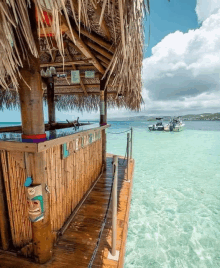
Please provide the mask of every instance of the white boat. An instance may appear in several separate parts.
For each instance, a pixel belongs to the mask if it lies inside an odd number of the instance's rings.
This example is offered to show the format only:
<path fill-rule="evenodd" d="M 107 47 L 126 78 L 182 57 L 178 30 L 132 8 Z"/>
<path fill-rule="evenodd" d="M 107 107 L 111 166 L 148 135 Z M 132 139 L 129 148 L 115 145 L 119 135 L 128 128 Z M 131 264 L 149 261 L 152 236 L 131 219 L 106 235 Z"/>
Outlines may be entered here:
<path fill-rule="evenodd" d="M 162 121 L 163 118 L 156 118 L 156 119 L 158 122 L 157 123 L 153 125 L 149 125 L 148 127 L 150 131 L 163 131 L 164 129 L 164 127 Z"/>
<path fill-rule="evenodd" d="M 169 123 L 164 126 L 164 131 L 171 131 L 170 128 L 171 124 Z"/>
<path fill-rule="evenodd" d="M 183 130 L 185 126 L 185 125 L 180 118 L 181 117 L 176 117 L 178 118 L 173 118 L 172 122 L 172 126 L 171 127 L 174 132 L 178 132 Z"/>

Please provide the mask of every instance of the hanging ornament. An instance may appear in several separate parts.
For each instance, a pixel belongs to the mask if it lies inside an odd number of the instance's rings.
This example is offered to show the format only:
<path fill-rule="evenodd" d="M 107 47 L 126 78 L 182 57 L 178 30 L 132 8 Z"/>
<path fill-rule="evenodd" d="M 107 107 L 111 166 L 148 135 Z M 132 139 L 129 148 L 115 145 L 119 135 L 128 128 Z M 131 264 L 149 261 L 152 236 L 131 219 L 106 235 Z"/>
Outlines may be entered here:
<path fill-rule="evenodd" d="M 52 76 L 55 75 L 56 75 L 56 71 L 55 67 L 50 67 L 50 71 Z"/>
<path fill-rule="evenodd" d="M 46 76 L 46 74 L 44 70 L 42 68 L 41 71 L 41 76 L 44 77 Z"/>
<path fill-rule="evenodd" d="M 47 68 L 46 73 L 46 77 L 51 77 L 52 76 L 51 73 L 50 68 Z"/>

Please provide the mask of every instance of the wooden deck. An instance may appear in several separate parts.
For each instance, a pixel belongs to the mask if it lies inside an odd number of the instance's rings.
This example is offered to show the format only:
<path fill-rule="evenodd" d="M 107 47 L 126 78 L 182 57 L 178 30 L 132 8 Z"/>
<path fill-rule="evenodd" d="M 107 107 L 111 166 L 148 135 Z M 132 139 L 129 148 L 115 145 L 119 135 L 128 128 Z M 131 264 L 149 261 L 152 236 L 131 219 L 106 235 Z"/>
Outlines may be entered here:
<path fill-rule="evenodd" d="M 69 268 L 67 267 L 87 268 L 96 245 L 103 220 L 106 212 L 112 181 L 112 155 L 108 154 L 107 157 L 107 171 L 103 174 L 86 200 L 79 210 L 66 231 L 60 238 L 57 244 L 54 248 L 53 257 L 51 261 L 43 265 L 36 264 L 29 260 L 17 256 L 13 253 L 0 252 L 0 267 L 45 267 L 58 268 L 62 267 Z M 109 210 L 106 225 L 101 237 L 101 241 L 92 267 L 96 268 L 100 267 L 117 268 L 123 267 L 123 262 L 124 258 L 128 224 L 133 176 L 134 161 L 130 160 L 128 173 L 129 179 L 127 182 L 127 161 L 120 157 L 119 162 L 118 191 L 118 204 L 117 237 L 117 249 L 120 253 L 119 261 L 113 261 L 108 259 L 108 253 L 111 248 L 111 206 Z"/>

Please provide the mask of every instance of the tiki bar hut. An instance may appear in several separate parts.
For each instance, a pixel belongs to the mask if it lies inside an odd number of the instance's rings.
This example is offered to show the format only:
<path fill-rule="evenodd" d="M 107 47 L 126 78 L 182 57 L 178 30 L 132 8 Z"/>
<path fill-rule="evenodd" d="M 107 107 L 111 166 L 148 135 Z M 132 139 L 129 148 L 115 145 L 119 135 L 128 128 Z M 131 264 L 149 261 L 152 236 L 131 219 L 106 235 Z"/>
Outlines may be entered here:
<path fill-rule="evenodd" d="M 112 192 L 113 179 L 116 175 L 116 166 L 112 168 L 113 156 L 106 153 L 106 128 L 111 127 L 107 123 L 107 107 L 123 107 L 133 110 L 139 110 L 142 101 L 141 92 L 141 72 L 143 48 L 143 14 L 147 10 L 144 0 L 0 0 L 0 109 L 19 108 L 22 125 L 0 128 L 0 267 L 38 267 L 43 264 L 49 267 L 123 267 L 131 194 L 132 177 L 134 164 L 133 159 L 118 157 L 122 164 L 117 167 L 118 183 L 115 191 L 119 201 L 116 205 L 117 223 L 117 231 L 115 239 L 111 237 L 114 227 L 111 217 L 113 209 L 109 206 Z M 56 121 L 55 110 L 64 111 L 100 111 L 100 124 L 84 124 L 77 121 L 63 123 Z M 114 242 L 119 253 L 116 259 L 108 257 Z M 45 102 L 48 109 L 48 118 L 44 118 Z"/>

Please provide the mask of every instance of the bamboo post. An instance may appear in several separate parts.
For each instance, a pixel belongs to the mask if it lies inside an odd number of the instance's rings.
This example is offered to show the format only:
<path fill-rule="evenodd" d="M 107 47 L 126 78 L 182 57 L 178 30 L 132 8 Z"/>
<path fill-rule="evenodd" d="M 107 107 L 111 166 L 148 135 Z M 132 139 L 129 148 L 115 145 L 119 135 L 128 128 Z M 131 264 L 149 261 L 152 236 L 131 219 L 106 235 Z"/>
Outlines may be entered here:
<path fill-rule="evenodd" d="M 8 250 L 9 246 L 10 232 L 10 226 L 8 213 L 7 206 L 6 192 L 4 184 L 3 172 L 2 168 L 1 155 L 0 157 L 0 237 L 2 242 L 2 246 L 3 250 Z"/>
<path fill-rule="evenodd" d="M 108 255 L 108 259 L 116 261 L 120 260 L 119 259 L 119 252 L 120 251 L 116 250 L 117 234 L 117 200 L 118 182 L 118 157 L 119 156 L 115 155 L 113 157 L 113 179 L 112 198 L 112 248 L 111 252 L 109 251 Z"/>
<path fill-rule="evenodd" d="M 131 126 L 131 142 L 130 155 L 131 160 L 132 159 L 132 155 L 133 145 L 133 129 Z"/>
<path fill-rule="evenodd" d="M 33 243 L 35 260 L 42 264 L 46 262 L 51 259 L 52 255 L 52 238 L 51 225 L 50 214 L 49 199 L 49 195 L 46 191 L 46 152 L 44 152 L 32 154 L 31 157 L 33 157 L 34 166 L 32 166 L 32 171 L 34 184 L 41 184 L 43 191 L 44 213 L 44 219 L 40 221 L 36 222 L 32 222 Z"/>
<path fill-rule="evenodd" d="M 128 172 L 129 168 L 129 164 L 130 156 L 129 155 L 130 149 L 129 145 L 130 147 L 130 133 L 127 133 L 127 180 L 129 180 L 129 176 Z"/>
<path fill-rule="evenodd" d="M 118 176 L 118 156 L 114 155 L 113 158 L 113 173 L 114 177 L 113 188 L 112 205 L 112 252 L 112 256 L 115 256 L 116 254 L 116 250 L 117 232 L 117 194 Z"/>
<path fill-rule="evenodd" d="M 20 69 L 21 78 L 19 80 L 19 93 L 21 109 L 22 129 L 22 140 L 35 143 L 38 143 L 46 140 L 43 109 L 43 92 L 40 73 L 40 59 L 34 57 L 26 44 L 27 47 L 25 57 L 22 58 L 23 64 L 23 68 Z M 44 219 L 37 222 L 31 222 L 32 227 L 33 245 L 35 260 L 39 263 L 44 263 L 51 259 L 52 255 L 52 239 L 50 215 L 49 202 L 49 196 L 46 192 L 45 186 L 46 182 L 46 165 L 45 152 L 27 155 L 30 161 L 30 158 L 32 162 L 31 169 L 31 177 L 32 175 L 34 185 L 41 184 L 43 191 L 44 213 Z M 37 27 L 34 1 L 31 1 L 31 6 L 29 9 L 29 18 L 34 39 L 36 46 L 39 52 L 39 45 Z"/>
<path fill-rule="evenodd" d="M 106 79 L 106 78 L 100 80 L 100 126 L 106 125 L 107 123 L 107 88 L 105 91 Z M 105 130 L 102 130 L 102 162 L 104 166 L 104 170 L 106 170 L 106 134 Z"/>
<path fill-rule="evenodd" d="M 54 88 L 54 79 L 55 78 L 51 77 L 49 79 L 48 77 L 47 86 L 47 94 L 48 110 L 48 122 L 49 124 L 54 123 L 55 123 L 56 119 L 55 118 L 55 105 Z"/>

